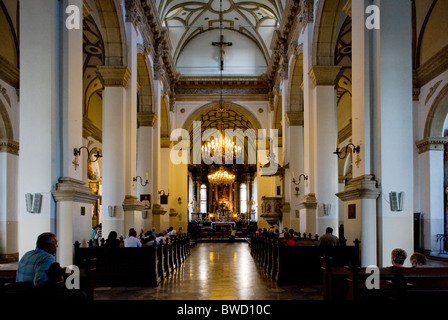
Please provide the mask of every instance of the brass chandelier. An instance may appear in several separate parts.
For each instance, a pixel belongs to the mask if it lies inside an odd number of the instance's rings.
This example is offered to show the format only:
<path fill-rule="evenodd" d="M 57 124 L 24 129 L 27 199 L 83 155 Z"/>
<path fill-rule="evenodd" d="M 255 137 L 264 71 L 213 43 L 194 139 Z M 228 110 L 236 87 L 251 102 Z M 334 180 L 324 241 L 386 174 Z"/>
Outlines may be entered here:
<path fill-rule="evenodd" d="M 242 150 L 241 146 L 235 144 L 233 140 L 225 136 L 223 124 L 220 129 L 220 135 L 217 139 L 213 138 L 201 147 L 202 154 L 204 154 L 216 163 L 222 164 L 226 162 L 226 157 L 230 156 L 231 160 L 239 158 L 241 156 Z M 229 185 L 235 181 L 236 176 L 228 172 L 221 165 L 220 169 L 211 174 L 208 175 L 208 179 L 211 184 L 222 185 L 224 184 Z M 221 86 L 220 101 L 220 106 L 218 111 L 221 112 L 221 118 L 222 116 L 222 112 L 225 112 L 223 105 L 222 87 L 223 83 L 222 74 L 223 68 L 222 57 L 223 51 L 221 47 L 220 85 Z M 223 40 L 222 30 L 223 28 L 222 4 L 222 0 L 220 0 L 220 34 L 221 44 Z"/>
<path fill-rule="evenodd" d="M 228 173 L 222 166 L 220 169 L 212 174 L 208 174 L 208 179 L 211 184 L 222 185 L 228 185 L 232 184 L 235 180 L 235 175 Z"/>

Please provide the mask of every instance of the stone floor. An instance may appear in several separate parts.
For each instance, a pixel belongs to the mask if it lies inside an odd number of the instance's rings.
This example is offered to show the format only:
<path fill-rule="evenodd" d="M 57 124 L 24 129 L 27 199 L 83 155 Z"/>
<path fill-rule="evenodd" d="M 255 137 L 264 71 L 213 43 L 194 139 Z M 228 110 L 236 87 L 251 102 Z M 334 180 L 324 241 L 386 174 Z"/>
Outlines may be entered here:
<path fill-rule="evenodd" d="M 95 289 L 95 300 L 322 300 L 321 289 L 319 285 L 306 287 L 294 286 L 279 286 L 265 277 L 250 254 L 250 248 L 246 242 L 200 242 L 192 250 L 191 256 L 187 259 L 182 267 L 170 278 L 157 287 L 101 287 Z"/>

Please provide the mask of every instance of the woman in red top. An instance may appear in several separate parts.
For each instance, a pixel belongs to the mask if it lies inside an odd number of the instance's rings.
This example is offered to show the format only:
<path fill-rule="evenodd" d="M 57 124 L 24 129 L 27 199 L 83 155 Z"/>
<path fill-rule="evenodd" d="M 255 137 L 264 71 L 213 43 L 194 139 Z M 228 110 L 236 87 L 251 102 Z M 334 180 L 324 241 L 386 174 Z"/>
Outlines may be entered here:
<path fill-rule="evenodd" d="M 283 245 L 288 246 L 295 246 L 296 244 L 297 243 L 293 240 L 292 240 L 290 235 L 289 232 L 285 232 L 284 236 L 284 240 L 282 241 Z"/>

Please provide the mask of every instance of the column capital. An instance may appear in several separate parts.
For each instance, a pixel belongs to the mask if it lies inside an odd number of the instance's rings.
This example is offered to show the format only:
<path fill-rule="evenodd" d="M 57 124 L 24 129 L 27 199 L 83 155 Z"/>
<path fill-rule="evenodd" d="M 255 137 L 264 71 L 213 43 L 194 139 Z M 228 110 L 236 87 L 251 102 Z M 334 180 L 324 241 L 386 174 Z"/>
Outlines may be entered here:
<path fill-rule="evenodd" d="M 138 126 L 141 127 L 153 127 L 154 124 L 157 118 L 157 114 L 153 112 L 138 112 L 137 114 L 137 118 Z"/>
<path fill-rule="evenodd" d="M 303 126 L 304 124 L 304 113 L 299 111 L 291 111 L 285 113 L 285 118 L 288 123 L 289 126 Z"/>
<path fill-rule="evenodd" d="M 56 190 L 51 191 L 52 195 L 56 202 L 69 201 L 86 203 L 91 204 L 95 203 L 98 200 L 99 196 L 92 193 L 92 190 L 88 187 L 84 181 L 79 180 L 69 177 L 61 177 L 56 185 Z"/>
<path fill-rule="evenodd" d="M 321 66 L 315 65 L 310 68 L 308 74 L 310 78 L 315 85 L 326 86 L 335 86 L 338 82 L 342 73 L 342 66 Z"/>
<path fill-rule="evenodd" d="M 122 205 L 124 211 L 141 211 L 145 210 L 145 207 L 142 202 L 139 201 L 136 196 L 128 195 L 126 195 Z"/>
<path fill-rule="evenodd" d="M 131 75 L 131 71 L 125 66 L 98 66 L 96 72 L 101 82 L 104 87 L 126 87 Z"/>
<path fill-rule="evenodd" d="M 15 141 L 5 138 L 4 139 L 0 139 L 0 153 L 4 152 L 9 153 L 15 155 L 19 155 L 19 143 Z"/>
<path fill-rule="evenodd" d="M 304 196 L 298 205 L 298 208 L 301 209 L 316 209 L 317 207 L 317 200 L 314 193 L 309 193 Z"/>
<path fill-rule="evenodd" d="M 444 146 L 448 141 L 448 137 L 428 137 L 416 142 L 416 145 L 418 149 L 419 154 L 423 153 L 427 151 L 442 151 L 444 150 Z"/>
<path fill-rule="evenodd" d="M 377 187 L 377 181 L 375 180 L 373 175 L 364 175 L 351 179 L 343 191 L 335 195 L 343 201 L 348 201 L 362 199 L 377 199 L 381 192 L 381 189 Z"/>

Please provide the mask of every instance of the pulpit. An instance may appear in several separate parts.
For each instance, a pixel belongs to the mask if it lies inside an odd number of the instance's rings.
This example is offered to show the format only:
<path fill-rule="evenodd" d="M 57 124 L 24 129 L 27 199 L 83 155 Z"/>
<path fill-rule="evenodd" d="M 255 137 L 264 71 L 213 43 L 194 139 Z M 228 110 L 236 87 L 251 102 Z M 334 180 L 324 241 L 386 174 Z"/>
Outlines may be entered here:
<path fill-rule="evenodd" d="M 283 205 L 283 198 L 281 197 L 262 197 L 262 212 L 261 217 L 263 218 L 272 226 L 276 224 L 280 221 L 282 217 L 282 213 L 281 209 Z"/>

